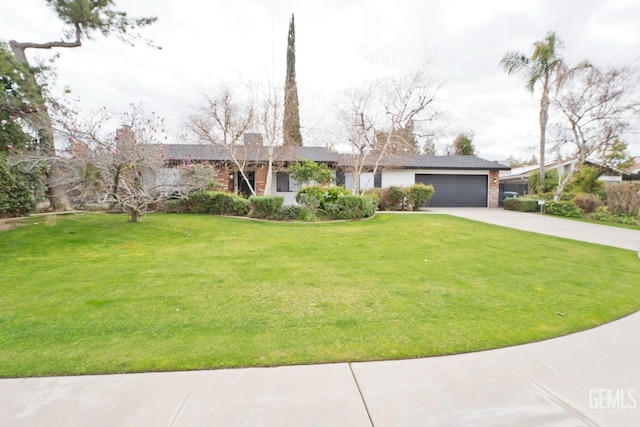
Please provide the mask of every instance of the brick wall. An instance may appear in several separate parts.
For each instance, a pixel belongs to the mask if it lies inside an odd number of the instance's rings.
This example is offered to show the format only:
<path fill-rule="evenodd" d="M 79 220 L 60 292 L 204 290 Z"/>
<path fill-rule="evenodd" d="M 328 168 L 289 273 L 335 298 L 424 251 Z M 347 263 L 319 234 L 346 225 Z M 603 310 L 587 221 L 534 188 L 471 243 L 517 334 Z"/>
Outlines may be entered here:
<path fill-rule="evenodd" d="M 255 189 L 257 196 L 261 196 L 265 194 L 266 183 L 267 173 L 267 168 L 263 166 L 259 166 L 255 171 Z"/>
<path fill-rule="evenodd" d="M 226 191 L 233 192 L 235 191 L 234 185 L 233 172 L 231 172 L 226 168 L 223 167 L 216 170 L 215 178 L 215 182 L 221 185 L 222 189 Z"/>
<path fill-rule="evenodd" d="M 489 195 L 488 208 L 499 208 L 499 170 L 491 170 L 489 176 Z"/>

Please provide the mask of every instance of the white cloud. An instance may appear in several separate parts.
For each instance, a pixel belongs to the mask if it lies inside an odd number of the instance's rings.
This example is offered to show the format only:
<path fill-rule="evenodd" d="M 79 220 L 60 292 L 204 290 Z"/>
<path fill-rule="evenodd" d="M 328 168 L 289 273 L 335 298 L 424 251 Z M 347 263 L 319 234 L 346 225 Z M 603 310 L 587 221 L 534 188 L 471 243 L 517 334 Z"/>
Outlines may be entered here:
<path fill-rule="evenodd" d="M 189 105 L 198 104 L 200 92 L 226 81 L 283 81 L 288 23 L 292 12 L 296 17 L 297 76 L 303 125 L 311 140 L 319 143 L 336 142 L 333 106 L 338 91 L 386 73 L 406 71 L 430 57 L 435 79 L 445 84 L 440 93 L 441 106 L 447 113 L 450 127 L 442 142 L 449 142 L 457 131 L 474 131 L 477 149 L 488 158 L 505 158 L 510 154 L 530 158 L 537 141 L 537 99 L 525 91 L 519 78 L 507 76 L 498 66 L 499 59 L 509 50 L 529 52 L 534 41 L 540 39 L 550 30 L 555 30 L 566 43 L 565 56 L 570 62 L 587 58 L 597 64 L 622 65 L 631 63 L 640 56 L 639 2 L 631 0 L 520 0 L 438 0 L 426 2 L 415 0 L 330 0 L 319 2 L 237 0 L 233 2 L 218 0 L 119 0 L 116 5 L 131 16 L 158 15 L 159 21 L 143 33 L 164 48 L 157 50 L 142 46 L 132 48 L 112 39 L 97 37 L 78 50 L 60 50 L 61 56 L 57 63 L 60 86 L 70 86 L 89 108 L 105 106 L 122 109 L 132 102 L 140 101 L 167 118 L 168 125 L 178 133 Z M 0 7 L 0 40 L 47 41 L 61 38 L 63 26 L 42 0 L 19 0 L 8 7 L 6 0 Z M 640 154 L 639 143 L 633 147 Z"/>

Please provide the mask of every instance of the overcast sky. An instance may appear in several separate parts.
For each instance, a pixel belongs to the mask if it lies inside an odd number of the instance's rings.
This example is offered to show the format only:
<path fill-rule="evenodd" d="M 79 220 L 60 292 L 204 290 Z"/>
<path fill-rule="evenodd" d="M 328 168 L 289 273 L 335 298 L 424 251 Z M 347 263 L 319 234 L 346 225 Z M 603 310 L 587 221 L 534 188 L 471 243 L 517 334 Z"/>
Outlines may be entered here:
<path fill-rule="evenodd" d="M 339 91 L 360 85 L 376 73 L 410 71 L 429 58 L 432 78 L 444 84 L 438 93 L 437 107 L 446 114 L 446 123 L 438 145 L 449 143 L 458 132 L 472 132 L 479 156 L 491 159 L 504 159 L 511 155 L 527 159 L 537 151 L 538 129 L 538 99 L 525 90 L 520 78 L 507 76 L 497 64 L 507 51 L 516 50 L 530 54 L 532 43 L 553 29 L 565 43 L 564 57 L 570 64 L 585 59 L 601 66 L 640 65 L 640 0 L 337 0 L 308 1 L 296 0 L 116 0 L 117 7 L 132 16 L 158 16 L 158 22 L 142 32 L 163 49 L 157 50 L 140 45 L 133 47 L 100 36 L 77 49 L 63 49 L 57 63 L 59 87 L 69 86 L 87 110 L 105 106 L 123 111 L 130 102 L 139 102 L 166 118 L 171 136 L 176 141 L 191 106 L 198 104 L 202 93 L 224 82 L 284 80 L 288 22 L 292 12 L 296 17 L 296 68 L 304 142 L 317 145 L 340 144 L 332 130 L 336 126 L 335 105 Z M 43 0 L 0 0 L 0 39 L 39 42 L 61 39 L 63 26 Z M 630 141 L 634 155 L 640 155 L 640 142 Z"/>

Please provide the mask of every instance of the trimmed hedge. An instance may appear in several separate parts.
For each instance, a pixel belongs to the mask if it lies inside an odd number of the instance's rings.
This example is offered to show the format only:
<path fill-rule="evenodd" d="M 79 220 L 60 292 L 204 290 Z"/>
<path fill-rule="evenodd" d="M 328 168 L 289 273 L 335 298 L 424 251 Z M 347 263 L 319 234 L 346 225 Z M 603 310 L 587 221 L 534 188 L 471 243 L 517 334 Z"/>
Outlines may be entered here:
<path fill-rule="evenodd" d="M 432 197 L 435 191 L 433 185 L 427 185 L 420 183 L 419 184 L 415 184 L 409 187 L 406 192 L 407 208 L 408 210 L 417 211 L 421 207 L 427 203 Z"/>
<path fill-rule="evenodd" d="M 230 193 L 216 192 L 194 192 L 184 199 L 166 201 L 166 211 L 170 213 L 182 213 L 245 216 L 262 219 L 279 220 L 294 220 L 313 221 L 317 219 L 315 210 L 311 210 L 308 206 L 283 206 L 284 198 L 279 196 L 253 196 L 248 200 Z M 366 196 L 362 197 L 343 194 L 345 190 L 339 187 L 333 187 L 330 189 L 324 188 L 320 196 L 322 200 L 332 200 L 332 202 L 324 202 L 326 217 L 333 219 L 357 219 L 370 217 L 374 215 L 378 202 L 377 196 Z M 303 199 L 308 197 L 319 203 L 315 195 L 320 194 L 314 188 L 310 191 L 301 193 Z"/>
<path fill-rule="evenodd" d="M 388 188 L 387 197 L 387 210 L 405 210 L 405 202 L 407 195 L 407 190 L 402 187 L 392 186 Z"/>
<path fill-rule="evenodd" d="M 435 191 L 433 186 L 420 183 L 407 187 L 393 186 L 382 188 L 373 188 L 366 190 L 365 195 L 375 195 L 378 199 L 378 208 L 382 211 L 390 211 L 395 210 L 402 211 L 407 210 L 412 211 L 416 211 L 427 203 L 432 198 Z"/>
<path fill-rule="evenodd" d="M 253 218 L 266 219 L 273 220 L 282 218 L 282 206 L 284 201 L 284 197 L 278 196 L 252 196 L 249 198 L 250 206 L 249 216 Z"/>
<path fill-rule="evenodd" d="M 182 213 L 205 214 L 239 216 L 245 216 L 249 213 L 250 205 L 249 201 L 236 195 L 229 193 L 209 191 L 197 192 L 189 194 L 185 199 L 168 201 L 166 207 L 168 213 Z"/>
<path fill-rule="evenodd" d="M 350 195 L 346 195 L 341 197 L 333 204 L 328 207 L 327 212 L 333 219 L 345 220 L 348 219 L 359 219 L 373 216 L 377 207 L 378 202 L 376 197 L 372 196 L 365 196 L 363 197 Z"/>
<path fill-rule="evenodd" d="M 558 202 L 548 202 L 545 204 L 544 211 L 547 214 L 567 217 L 571 217 L 580 218 L 584 216 L 583 210 L 581 209 L 572 202 L 566 202 L 560 201 Z"/>
<path fill-rule="evenodd" d="M 510 210 L 522 212 L 537 212 L 540 210 L 537 199 L 523 198 L 510 198 L 503 201 L 503 206 L 505 210 Z"/>

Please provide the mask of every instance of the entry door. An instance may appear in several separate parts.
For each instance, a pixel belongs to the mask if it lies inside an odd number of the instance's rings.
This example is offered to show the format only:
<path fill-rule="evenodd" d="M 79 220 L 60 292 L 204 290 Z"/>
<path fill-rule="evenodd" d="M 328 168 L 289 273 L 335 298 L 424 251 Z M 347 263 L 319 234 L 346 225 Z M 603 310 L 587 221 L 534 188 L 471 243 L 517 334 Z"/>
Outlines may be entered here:
<path fill-rule="evenodd" d="M 237 173 L 237 177 L 239 185 L 238 186 L 239 190 L 239 194 L 247 198 L 252 195 L 251 188 L 255 189 L 255 171 L 244 172 L 249 182 L 249 185 L 240 172 Z M 250 183 L 251 189 L 249 186 Z"/>

